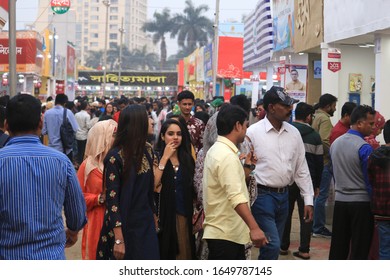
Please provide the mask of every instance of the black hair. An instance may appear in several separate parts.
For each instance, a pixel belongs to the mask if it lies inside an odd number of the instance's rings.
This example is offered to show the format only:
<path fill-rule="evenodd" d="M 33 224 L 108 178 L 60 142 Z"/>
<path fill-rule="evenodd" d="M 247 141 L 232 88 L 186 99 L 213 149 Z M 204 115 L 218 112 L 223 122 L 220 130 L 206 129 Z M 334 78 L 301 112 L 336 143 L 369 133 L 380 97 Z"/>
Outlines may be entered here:
<path fill-rule="evenodd" d="M 141 166 L 148 134 L 148 129 L 149 123 L 147 114 L 144 106 L 134 104 L 126 107 L 122 110 L 120 114 L 116 136 L 113 144 L 113 148 L 118 147 L 122 149 L 124 161 L 124 167 L 123 174 L 125 180 L 130 176 L 133 166 L 137 172 L 140 170 Z"/>
<path fill-rule="evenodd" d="M 366 120 L 368 114 L 371 114 L 375 116 L 376 112 L 373 108 L 367 105 L 359 105 L 352 111 L 350 119 L 351 119 L 351 125 L 357 124 L 356 123 L 360 120 Z"/>
<path fill-rule="evenodd" d="M 240 124 L 244 124 L 245 120 L 247 120 L 248 116 L 248 115 L 239 105 L 224 104 L 219 111 L 217 118 L 217 125 L 218 135 L 224 136 L 229 134 L 234 128 L 234 127 L 238 121 Z"/>
<path fill-rule="evenodd" d="M 245 95 L 239 94 L 240 95 L 236 95 L 232 97 L 231 96 L 230 103 L 233 105 L 237 105 L 241 107 L 245 112 L 249 113 L 251 106 L 251 104 L 249 100 Z"/>
<path fill-rule="evenodd" d="M 163 155 L 166 144 L 162 139 L 162 135 L 164 135 L 168 129 L 172 124 L 178 125 L 182 133 L 182 140 L 180 145 L 178 148 L 178 157 L 180 164 L 184 163 L 187 171 L 190 175 L 190 178 L 193 178 L 195 167 L 195 162 L 193 158 L 191 152 L 191 140 L 184 118 L 181 116 L 173 116 L 179 119 L 172 118 L 167 120 L 162 124 L 159 135 L 156 149 L 160 157 Z M 184 119 L 184 124 L 183 122 Z"/>
<path fill-rule="evenodd" d="M 2 105 L 0 105 L 0 128 L 3 128 L 4 127 L 4 123 L 6 111 L 6 107 Z"/>
<path fill-rule="evenodd" d="M 341 116 L 342 117 L 346 116 L 344 115 L 349 115 L 349 116 L 351 115 L 353 110 L 354 110 L 355 107 L 356 109 L 357 104 L 353 102 L 345 102 L 343 106 L 342 105 Z"/>
<path fill-rule="evenodd" d="M 177 95 L 177 100 L 180 101 L 184 99 L 192 99 L 193 101 L 195 100 L 195 96 L 194 95 L 191 91 L 187 90 L 185 90 L 181 92 Z"/>
<path fill-rule="evenodd" d="M 81 101 L 80 105 L 79 106 L 80 111 L 81 110 L 85 110 L 86 109 L 88 105 L 87 101 Z"/>
<path fill-rule="evenodd" d="M 28 94 L 20 94 L 10 99 L 8 103 L 5 118 L 7 120 L 9 131 L 13 133 L 34 131 L 38 128 L 41 118 L 41 102 L 36 98 Z"/>
<path fill-rule="evenodd" d="M 384 126 L 383 133 L 383 135 L 384 139 L 386 144 L 390 143 L 390 120 L 389 120 L 387 121 L 386 122 Z"/>
<path fill-rule="evenodd" d="M 304 102 L 299 102 L 301 103 L 298 103 L 295 109 L 295 116 L 296 120 L 299 120 L 304 121 L 307 117 L 308 116 L 314 114 L 315 111 L 313 106 L 308 104 Z"/>
<path fill-rule="evenodd" d="M 319 98 L 319 108 L 324 108 L 329 105 L 334 104 L 332 103 L 337 102 L 338 99 L 334 96 L 331 94 L 327 93 L 323 95 Z"/>
<path fill-rule="evenodd" d="M 199 112 L 195 112 L 194 117 L 199 119 L 202 120 L 205 125 L 206 125 L 210 117 L 210 116 L 207 112 L 203 111 L 197 111 Z"/>
<path fill-rule="evenodd" d="M 55 100 L 55 105 L 63 105 L 63 107 L 66 103 L 67 101 L 68 103 L 68 96 L 64 94 L 57 94 Z"/>

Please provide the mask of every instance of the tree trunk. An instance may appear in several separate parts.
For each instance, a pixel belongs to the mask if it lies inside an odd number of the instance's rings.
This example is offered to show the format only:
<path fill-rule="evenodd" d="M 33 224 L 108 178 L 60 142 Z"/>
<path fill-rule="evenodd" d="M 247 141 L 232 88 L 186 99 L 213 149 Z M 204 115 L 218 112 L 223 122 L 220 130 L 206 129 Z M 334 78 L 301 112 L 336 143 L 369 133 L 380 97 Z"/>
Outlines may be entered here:
<path fill-rule="evenodd" d="M 163 35 L 160 46 L 161 57 L 160 68 L 161 71 L 164 68 L 167 57 L 167 52 L 165 38 Z"/>

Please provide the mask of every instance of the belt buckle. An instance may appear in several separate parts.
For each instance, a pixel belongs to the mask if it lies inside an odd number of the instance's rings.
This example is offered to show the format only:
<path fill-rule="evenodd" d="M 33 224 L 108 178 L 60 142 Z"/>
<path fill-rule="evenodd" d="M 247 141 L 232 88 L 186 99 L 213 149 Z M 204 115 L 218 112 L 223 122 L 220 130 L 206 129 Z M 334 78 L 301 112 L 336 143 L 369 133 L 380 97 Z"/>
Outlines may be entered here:
<path fill-rule="evenodd" d="M 285 187 L 281 188 L 277 188 L 277 193 L 284 193 L 285 191 Z"/>

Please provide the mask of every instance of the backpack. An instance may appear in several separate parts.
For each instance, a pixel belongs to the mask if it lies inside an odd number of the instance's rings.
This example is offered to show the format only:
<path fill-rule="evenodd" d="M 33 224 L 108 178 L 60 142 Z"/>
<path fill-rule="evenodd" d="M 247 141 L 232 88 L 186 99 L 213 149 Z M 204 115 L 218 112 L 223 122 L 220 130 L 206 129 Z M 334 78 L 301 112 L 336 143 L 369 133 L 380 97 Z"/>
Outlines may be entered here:
<path fill-rule="evenodd" d="M 60 127 L 60 136 L 63 147 L 64 154 L 65 152 L 66 154 L 66 149 L 72 149 L 74 141 L 74 132 L 71 123 L 68 121 L 67 116 L 67 110 L 68 109 L 64 108 L 63 118 L 63 122 L 61 126 Z"/>
<path fill-rule="evenodd" d="M 7 134 L 3 133 L 4 134 L 0 135 L 0 148 L 4 147 L 5 145 L 9 139 L 10 138 Z"/>

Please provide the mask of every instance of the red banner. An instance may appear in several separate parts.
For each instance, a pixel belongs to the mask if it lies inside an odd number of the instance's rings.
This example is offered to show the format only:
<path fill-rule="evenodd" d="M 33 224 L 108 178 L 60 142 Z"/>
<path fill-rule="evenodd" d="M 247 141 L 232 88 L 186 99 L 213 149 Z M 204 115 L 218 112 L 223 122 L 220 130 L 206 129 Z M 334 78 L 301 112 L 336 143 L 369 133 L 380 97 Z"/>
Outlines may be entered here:
<path fill-rule="evenodd" d="M 67 47 L 67 75 L 70 76 L 74 76 L 75 74 L 75 48 L 69 45 Z"/>
<path fill-rule="evenodd" d="M 341 62 L 328 62 L 328 69 L 333 72 L 337 72 L 337 71 L 341 70 Z"/>
<path fill-rule="evenodd" d="M 17 64 L 35 64 L 36 62 L 36 57 L 37 51 L 36 53 L 37 48 L 36 39 L 17 39 L 16 42 L 16 50 Z M 9 44 L 8 39 L 0 39 L 0 64 L 8 64 L 9 58 Z"/>
<path fill-rule="evenodd" d="M 243 38 L 231 37 L 219 37 L 218 65 L 218 75 L 224 78 L 243 78 Z"/>

